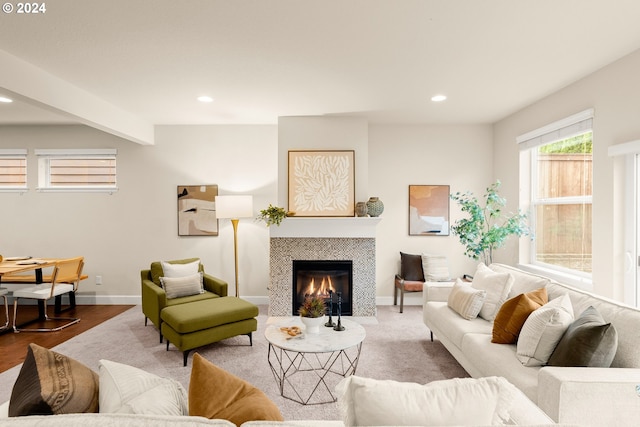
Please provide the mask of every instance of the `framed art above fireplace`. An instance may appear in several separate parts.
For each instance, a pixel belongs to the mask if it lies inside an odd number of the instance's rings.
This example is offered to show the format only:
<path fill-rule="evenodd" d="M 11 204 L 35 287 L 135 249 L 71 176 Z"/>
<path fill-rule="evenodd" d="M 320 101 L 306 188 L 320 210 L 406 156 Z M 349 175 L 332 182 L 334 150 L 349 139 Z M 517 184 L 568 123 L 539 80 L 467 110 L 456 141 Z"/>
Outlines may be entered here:
<path fill-rule="evenodd" d="M 295 212 L 295 217 L 346 217 L 355 215 L 355 187 L 354 160 L 355 154 L 353 150 L 342 150 L 330 151 L 326 150 L 314 151 L 307 150 L 301 151 L 291 150 L 288 154 L 288 210 Z"/>

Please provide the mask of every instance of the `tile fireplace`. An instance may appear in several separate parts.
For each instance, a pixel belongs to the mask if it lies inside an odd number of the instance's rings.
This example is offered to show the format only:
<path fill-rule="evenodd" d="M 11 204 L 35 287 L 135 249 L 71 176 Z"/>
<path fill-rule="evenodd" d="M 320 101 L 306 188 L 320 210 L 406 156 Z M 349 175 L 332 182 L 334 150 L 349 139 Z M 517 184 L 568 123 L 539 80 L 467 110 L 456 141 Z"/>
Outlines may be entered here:
<path fill-rule="evenodd" d="M 294 316 L 294 261 L 320 261 L 320 263 L 342 261 L 348 261 L 352 264 L 351 316 L 376 316 L 376 270 L 375 229 L 381 218 L 365 218 L 351 217 L 349 218 L 288 218 L 278 227 L 270 227 L 270 261 L 269 316 Z"/>

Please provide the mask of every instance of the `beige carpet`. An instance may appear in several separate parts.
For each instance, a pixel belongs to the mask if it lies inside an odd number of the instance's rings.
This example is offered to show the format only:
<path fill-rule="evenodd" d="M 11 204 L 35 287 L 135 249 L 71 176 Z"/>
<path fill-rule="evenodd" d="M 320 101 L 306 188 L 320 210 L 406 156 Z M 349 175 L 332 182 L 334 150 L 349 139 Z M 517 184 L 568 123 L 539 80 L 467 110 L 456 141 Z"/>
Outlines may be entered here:
<path fill-rule="evenodd" d="M 408 306 L 401 315 L 396 306 L 378 306 L 378 323 L 362 322 L 367 334 L 363 347 L 356 375 L 374 378 L 421 383 L 450 378 L 469 376 L 438 341 L 430 342 L 428 330 L 422 321 L 422 307 Z M 182 354 L 171 345 L 168 353 L 164 344 L 159 343 L 157 330 L 150 324 L 145 328 L 141 307 L 135 307 L 55 347 L 55 351 L 72 357 L 97 371 L 99 359 L 106 359 L 135 366 L 158 375 L 173 378 L 179 381 L 188 389 L 191 369 L 192 354 L 187 367 L 183 367 Z M 337 403 L 304 406 L 281 396 L 267 360 L 268 343 L 264 337 L 264 331 L 267 323 L 266 306 L 261 306 L 258 321 L 258 331 L 254 333 L 253 346 L 249 346 L 248 337 L 244 336 L 229 339 L 195 350 L 208 360 L 255 385 L 267 394 L 279 407 L 285 419 L 340 419 Z M 20 366 L 0 374 L 0 403 L 8 400 Z"/>

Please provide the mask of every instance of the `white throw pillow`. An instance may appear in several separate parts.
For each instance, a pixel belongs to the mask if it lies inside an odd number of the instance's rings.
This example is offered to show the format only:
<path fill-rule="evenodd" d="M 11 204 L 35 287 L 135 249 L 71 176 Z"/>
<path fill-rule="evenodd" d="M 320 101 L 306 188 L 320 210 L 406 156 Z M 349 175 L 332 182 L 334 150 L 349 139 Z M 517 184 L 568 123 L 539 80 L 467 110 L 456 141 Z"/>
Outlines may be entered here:
<path fill-rule="evenodd" d="M 515 394 L 515 388 L 503 378 L 498 377 L 472 378 L 458 378 L 449 380 L 435 381 L 425 385 L 389 380 L 379 380 L 354 376 L 350 376 L 341 381 L 336 387 L 339 405 L 345 426 L 364 426 L 385 425 L 402 426 L 493 425 L 502 424 L 509 419 L 509 413 Z"/>
<path fill-rule="evenodd" d="M 558 343 L 567 329 L 574 320 L 573 309 L 569 295 L 566 294 L 562 296 L 552 300 L 543 306 L 534 311 L 526 320 L 520 333 L 517 343 L 517 357 L 524 366 L 545 366 Z"/>
<path fill-rule="evenodd" d="M 422 264 L 425 281 L 447 281 L 451 280 L 447 257 L 443 255 L 433 255 L 424 253 L 421 255 L 422 259 Z"/>
<path fill-rule="evenodd" d="M 189 276 L 179 277 L 160 277 L 161 286 L 165 289 L 166 295 L 168 299 L 200 294 L 204 293 L 203 282 L 203 276 L 201 272 Z"/>
<path fill-rule="evenodd" d="M 139 414 L 172 415 L 179 416 L 188 414 L 187 392 L 179 382 L 169 378 L 163 378 L 134 367 L 107 360 L 99 360 L 99 412 L 104 413 L 128 413 Z"/>
<path fill-rule="evenodd" d="M 496 273 L 480 262 L 472 280 L 472 287 L 482 290 L 486 290 L 487 294 L 483 306 L 480 311 L 479 316 L 484 319 L 492 322 L 500 308 L 507 299 L 513 283 L 513 276 L 509 273 Z"/>
<path fill-rule="evenodd" d="M 486 297 L 486 291 L 473 288 L 470 284 L 464 282 L 458 278 L 455 283 L 448 297 L 448 306 L 465 319 L 469 320 L 477 317 L 481 309 Z"/>
<path fill-rule="evenodd" d="M 190 263 L 184 264 L 176 263 L 172 263 L 161 261 L 161 265 L 163 270 L 162 276 L 167 277 L 180 277 L 189 276 L 195 274 L 199 272 L 200 260 L 195 261 Z"/>

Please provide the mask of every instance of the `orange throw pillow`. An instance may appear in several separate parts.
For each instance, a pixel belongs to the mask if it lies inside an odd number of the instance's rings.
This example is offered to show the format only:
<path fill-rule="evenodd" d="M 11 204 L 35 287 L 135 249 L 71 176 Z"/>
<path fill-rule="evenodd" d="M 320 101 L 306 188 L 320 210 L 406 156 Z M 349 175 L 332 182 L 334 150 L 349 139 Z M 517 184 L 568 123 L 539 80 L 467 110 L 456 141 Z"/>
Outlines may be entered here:
<path fill-rule="evenodd" d="M 276 421 L 284 421 L 279 408 L 260 390 L 242 379 L 218 367 L 201 356 L 197 352 L 194 355 L 188 394 L 189 408 L 189 416 L 200 416 L 210 419 L 225 419 L 239 426 L 245 422 L 257 420 Z"/>
<path fill-rule="evenodd" d="M 548 302 L 548 296 L 545 287 L 526 293 L 517 295 L 513 298 L 506 301 L 501 307 L 494 320 L 492 335 L 492 342 L 502 344 L 511 344 L 516 342 L 522 328 L 529 315 L 535 310 Z"/>

